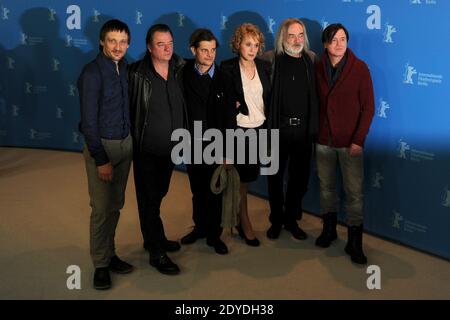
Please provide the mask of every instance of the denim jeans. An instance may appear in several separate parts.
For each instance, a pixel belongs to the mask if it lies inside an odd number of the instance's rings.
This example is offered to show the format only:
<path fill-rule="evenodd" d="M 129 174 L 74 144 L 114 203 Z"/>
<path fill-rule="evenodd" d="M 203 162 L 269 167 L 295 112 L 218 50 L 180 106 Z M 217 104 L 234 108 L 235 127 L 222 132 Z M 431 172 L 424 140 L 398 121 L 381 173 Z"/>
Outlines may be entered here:
<path fill-rule="evenodd" d="M 361 225 L 363 222 L 363 196 L 362 189 L 364 172 L 363 165 L 363 154 L 356 156 L 349 156 L 349 148 L 335 148 L 320 144 L 316 144 L 316 155 L 317 167 L 320 184 L 320 208 L 321 214 L 332 212 L 338 212 L 339 206 L 339 199 L 336 188 L 337 163 L 341 171 L 346 200 L 345 203 L 346 219 L 347 225 L 352 226 Z"/>

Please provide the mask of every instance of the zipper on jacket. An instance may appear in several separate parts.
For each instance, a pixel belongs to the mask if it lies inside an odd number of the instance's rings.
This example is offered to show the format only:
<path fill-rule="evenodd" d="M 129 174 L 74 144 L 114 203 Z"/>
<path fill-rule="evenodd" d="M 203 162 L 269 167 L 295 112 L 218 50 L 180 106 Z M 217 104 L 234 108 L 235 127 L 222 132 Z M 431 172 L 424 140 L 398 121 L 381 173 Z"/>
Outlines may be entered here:
<path fill-rule="evenodd" d="M 148 101 L 147 100 L 146 103 L 146 112 L 144 122 L 141 133 L 140 142 L 140 151 L 144 150 L 142 149 L 144 133 L 146 127 L 148 122 L 148 113 L 149 115 L 148 108 L 148 102 L 152 94 L 152 87 L 151 82 L 149 79 L 145 79 L 146 82 L 148 82 L 150 88 L 150 92 L 148 96 Z"/>

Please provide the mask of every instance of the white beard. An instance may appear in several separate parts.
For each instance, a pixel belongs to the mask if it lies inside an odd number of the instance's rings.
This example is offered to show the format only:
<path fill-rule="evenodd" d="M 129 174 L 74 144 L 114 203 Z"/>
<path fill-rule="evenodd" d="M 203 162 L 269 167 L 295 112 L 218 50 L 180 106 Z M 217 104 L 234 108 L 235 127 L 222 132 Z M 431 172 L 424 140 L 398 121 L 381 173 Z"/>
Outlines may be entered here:
<path fill-rule="evenodd" d="M 292 55 L 299 55 L 302 51 L 304 48 L 304 44 L 300 44 L 300 47 L 298 48 L 294 48 L 288 44 L 284 44 L 284 49 L 287 54 Z"/>

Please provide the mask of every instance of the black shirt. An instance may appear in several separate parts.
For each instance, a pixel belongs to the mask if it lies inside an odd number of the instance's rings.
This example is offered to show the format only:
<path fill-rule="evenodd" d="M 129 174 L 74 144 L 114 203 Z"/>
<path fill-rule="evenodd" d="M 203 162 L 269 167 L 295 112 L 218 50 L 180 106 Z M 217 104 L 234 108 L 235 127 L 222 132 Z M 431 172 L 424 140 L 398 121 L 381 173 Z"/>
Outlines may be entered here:
<path fill-rule="evenodd" d="M 308 100 L 309 96 L 307 71 L 303 59 L 292 57 L 286 54 L 284 54 L 281 59 L 280 64 L 282 105 L 281 106 L 280 113 L 282 117 L 300 118 L 302 123 L 307 123 L 308 113 Z"/>
<path fill-rule="evenodd" d="M 212 79 L 208 73 L 201 75 L 189 65 L 190 66 L 185 68 L 184 84 L 187 107 L 188 117 L 190 122 L 189 125 L 191 132 L 193 132 L 194 121 L 203 121 L 202 125 L 203 131 L 208 129 L 207 117 L 208 113 L 208 103 L 212 81 Z"/>
<path fill-rule="evenodd" d="M 150 153 L 161 156 L 166 156 L 170 155 L 173 144 L 171 137 L 173 131 L 179 128 L 183 128 L 184 117 L 183 104 L 184 103 L 181 90 L 175 76 L 173 66 L 169 64 L 168 80 L 163 79 L 153 68 L 149 74 L 152 85 L 152 92 L 150 98 L 150 107 L 148 113 L 147 124 L 142 145 L 143 150 Z"/>

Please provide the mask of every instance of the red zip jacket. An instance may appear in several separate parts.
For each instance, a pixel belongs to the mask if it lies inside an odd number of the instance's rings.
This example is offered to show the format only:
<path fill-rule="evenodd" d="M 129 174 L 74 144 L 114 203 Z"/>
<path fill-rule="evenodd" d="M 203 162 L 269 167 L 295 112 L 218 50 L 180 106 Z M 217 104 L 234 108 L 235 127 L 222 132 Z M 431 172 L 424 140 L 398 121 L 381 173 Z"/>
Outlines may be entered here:
<path fill-rule="evenodd" d="M 333 88 L 330 88 L 326 66 L 327 52 L 323 54 L 321 60 L 316 63 L 316 73 L 317 89 L 320 106 L 319 129 L 318 143 L 324 145 L 328 145 L 332 147 L 349 147 L 353 143 L 363 147 L 366 136 L 369 130 L 374 113 L 374 97 L 372 81 L 368 67 L 362 60 L 358 59 L 351 50 L 347 48 L 348 57 L 346 63 Z"/>

